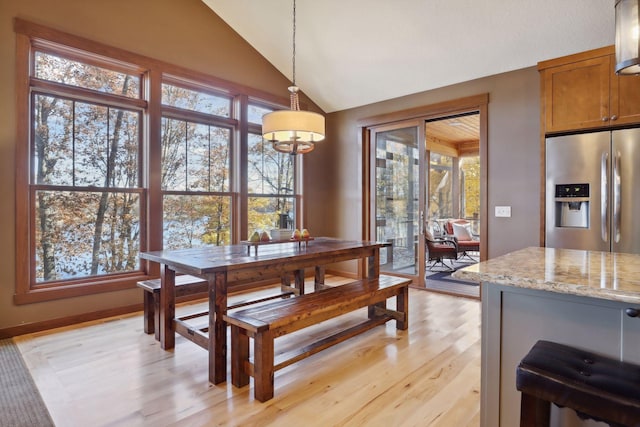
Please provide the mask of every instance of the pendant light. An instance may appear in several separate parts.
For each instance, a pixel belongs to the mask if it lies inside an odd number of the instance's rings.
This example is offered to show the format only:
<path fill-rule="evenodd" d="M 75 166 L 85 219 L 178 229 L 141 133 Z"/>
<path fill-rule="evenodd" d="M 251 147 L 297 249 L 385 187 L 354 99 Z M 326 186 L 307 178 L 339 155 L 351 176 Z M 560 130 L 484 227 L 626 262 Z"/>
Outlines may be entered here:
<path fill-rule="evenodd" d="M 639 33 L 640 29 L 639 0 L 617 0 L 615 4 L 615 34 L 616 74 L 640 74 L 640 40 Z"/>
<path fill-rule="evenodd" d="M 322 115 L 312 112 L 300 110 L 298 93 L 299 89 L 296 85 L 296 65 L 295 61 L 296 49 L 295 41 L 296 31 L 296 0 L 293 0 L 293 53 L 292 57 L 293 67 L 293 84 L 288 89 L 290 93 L 290 110 L 281 110 L 268 113 L 263 116 L 262 130 L 263 138 L 271 142 L 276 151 L 293 155 L 307 153 L 313 150 L 315 143 L 323 140 L 325 136 L 325 120 Z"/>

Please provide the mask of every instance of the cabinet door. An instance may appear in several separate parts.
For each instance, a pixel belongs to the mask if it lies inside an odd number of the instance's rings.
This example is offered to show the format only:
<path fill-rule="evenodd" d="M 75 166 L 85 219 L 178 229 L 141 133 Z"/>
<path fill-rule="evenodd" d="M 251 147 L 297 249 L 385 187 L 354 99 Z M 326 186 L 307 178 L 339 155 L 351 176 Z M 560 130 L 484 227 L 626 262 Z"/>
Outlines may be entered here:
<path fill-rule="evenodd" d="M 614 125 L 635 124 L 640 122 L 640 76 L 632 75 L 620 76 L 616 76 L 612 69 L 610 110 L 611 120 L 609 124 Z"/>
<path fill-rule="evenodd" d="M 552 132 L 585 129 L 601 127 L 608 124 L 609 118 L 610 70 L 611 70 L 610 57 L 608 55 L 555 67 L 544 69 L 544 90 L 545 122 L 546 132 Z"/>

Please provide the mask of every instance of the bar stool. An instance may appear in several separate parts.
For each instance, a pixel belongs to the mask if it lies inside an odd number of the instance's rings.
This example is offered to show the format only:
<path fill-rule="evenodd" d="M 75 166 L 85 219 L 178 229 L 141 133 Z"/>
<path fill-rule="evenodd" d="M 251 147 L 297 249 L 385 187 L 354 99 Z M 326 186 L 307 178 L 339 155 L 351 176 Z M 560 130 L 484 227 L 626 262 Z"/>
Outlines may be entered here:
<path fill-rule="evenodd" d="M 547 341 L 538 341 L 521 361 L 516 372 L 516 388 L 522 392 L 520 427 L 548 427 L 551 404 L 574 409 L 582 419 L 591 419 L 607 423 L 614 427 L 640 426 L 640 366 L 620 361 L 564 345 Z"/>

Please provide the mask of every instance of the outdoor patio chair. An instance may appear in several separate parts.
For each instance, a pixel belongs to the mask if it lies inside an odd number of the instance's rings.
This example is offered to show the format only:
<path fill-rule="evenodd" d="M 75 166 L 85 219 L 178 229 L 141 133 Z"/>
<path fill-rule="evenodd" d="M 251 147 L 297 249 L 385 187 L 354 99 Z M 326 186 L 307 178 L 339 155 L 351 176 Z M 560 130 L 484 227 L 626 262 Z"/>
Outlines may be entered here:
<path fill-rule="evenodd" d="M 434 238 L 430 231 L 425 228 L 425 241 L 428 260 L 427 269 L 430 271 L 442 271 L 440 270 L 433 270 L 436 266 L 441 265 L 445 270 L 444 271 L 454 271 L 453 263 L 451 267 L 444 262 L 445 259 L 456 260 L 458 256 L 458 246 L 454 239 L 446 239 Z"/>

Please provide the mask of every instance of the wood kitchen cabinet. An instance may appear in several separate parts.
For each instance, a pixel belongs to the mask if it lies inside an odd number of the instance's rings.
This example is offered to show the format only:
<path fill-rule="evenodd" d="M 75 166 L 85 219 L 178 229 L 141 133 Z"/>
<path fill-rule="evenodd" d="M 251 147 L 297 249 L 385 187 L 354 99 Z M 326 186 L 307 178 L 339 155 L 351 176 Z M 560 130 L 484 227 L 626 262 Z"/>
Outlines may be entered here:
<path fill-rule="evenodd" d="M 640 124 L 640 76 L 617 76 L 614 71 L 615 63 L 615 48 L 611 46 L 538 63 L 538 69 L 541 73 L 542 117 L 546 133 L 613 127 L 631 124 Z"/>

